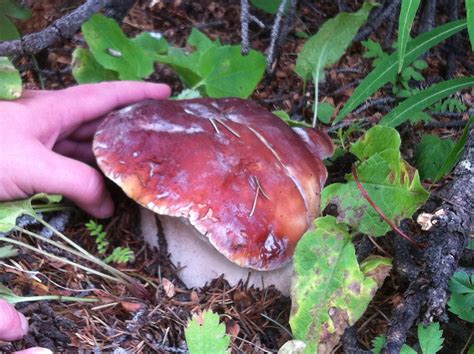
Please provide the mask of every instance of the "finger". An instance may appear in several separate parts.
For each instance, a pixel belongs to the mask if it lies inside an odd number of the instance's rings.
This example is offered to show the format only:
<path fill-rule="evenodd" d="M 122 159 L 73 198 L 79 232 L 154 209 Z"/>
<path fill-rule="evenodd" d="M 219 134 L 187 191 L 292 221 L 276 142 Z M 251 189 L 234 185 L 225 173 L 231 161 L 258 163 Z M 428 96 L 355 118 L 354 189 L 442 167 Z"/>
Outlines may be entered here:
<path fill-rule="evenodd" d="M 86 141 L 86 140 L 90 141 L 96 132 L 99 125 L 102 121 L 104 119 L 95 119 L 97 120 L 90 121 L 83 124 L 76 128 L 72 133 L 67 136 L 67 138 L 71 140 L 82 141 Z"/>
<path fill-rule="evenodd" d="M 19 339 L 25 335 L 28 330 L 28 324 L 26 319 L 21 313 L 17 312 L 13 306 L 9 303 L 4 300 L 0 300 L 0 340 L 7 341 L 11 341 Z"/>
<path fill-rule="evenodd" d="M 32 98 L 26 100 L 27 105 L 31 105 L 42 117 L 38 118 L 49 120 L 47 127 L 54 129 L 59 125 L 60 129 L 60 133 L 70 131 L 86 121 L 93 120 L 109 112 L 114 109 L 146 99 L 161 99 L 169 97 L 170 93 L 170 89 L 168 85 L 143 82 L 123 81 L 117 81 L 113 82 L 105 82 L 97 84 L 87 84 L 75 86 L 64 90 L 50 91 L 49 94 L 34 94 Z"/>
<path fill-rule="evenodd" d="M 54 146 L 53 151 L 57 152 L 58 154 L 66 156 L 73 159 L 81 161 L 88 164 L 94 164 L 96 159 L 92 150 L 92 141 L 84 142 L 79 142 L 67 139 L 58 143 Z"/>
<path fill-rule="evenodd" d="M 43 148 L 43 150 L 37 152 L 37 168 L 31 169 L 33 175 L 29 175 L 29 180 L 34 182 L 34 192 L 43 192 L 53 194 L 61 194 L 74 202 L 82 209 L 96 217 L 103 218 L 111 216 L 113 212 L 113 204 L 110 195 L 106 189 L 104 180 L 101 174 L 95 169 L 81 162 L 65 157 Z"/>
<path fill-rule="evenodd" d="M 53 354 L 53 353 L 50 349 L 38 347 L 34 347 L 32 348 L 31 348 L 19 351 L 13 352 L 13 354 Z"/>

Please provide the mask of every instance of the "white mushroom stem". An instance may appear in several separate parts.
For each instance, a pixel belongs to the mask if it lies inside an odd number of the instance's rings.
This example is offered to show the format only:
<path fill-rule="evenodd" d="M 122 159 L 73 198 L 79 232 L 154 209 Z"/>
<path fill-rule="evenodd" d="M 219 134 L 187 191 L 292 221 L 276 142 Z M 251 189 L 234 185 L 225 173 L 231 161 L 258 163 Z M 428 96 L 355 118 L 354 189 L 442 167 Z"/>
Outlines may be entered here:
<path fill-rule="evenodd" d="M 282 268 L 270 271 L 259 271 L 247 268 L 243 268 L 230 261 L 216 250 L 201 234 L 184 219 L 159 215 L 167 245 L 167 250 L 170 255 L 170 260 L 181 269 L 179 273 L 180 279 L 189 287 L 201 287 L 223 274 L 225 279 L 233 286 L 241 280 L 246 280 L 249 276 L 249 284 L 261 288 L 273 285 L 285 295 L 290 295 L 291 277 L 293 273 L 293 267 L 292 262 Z M 146 208 L 141 208 L 141 229 L 145 241 L 151 249 L 160 248 L 158 240 L 158 228 L 156 224 L 156 214 Z"/>

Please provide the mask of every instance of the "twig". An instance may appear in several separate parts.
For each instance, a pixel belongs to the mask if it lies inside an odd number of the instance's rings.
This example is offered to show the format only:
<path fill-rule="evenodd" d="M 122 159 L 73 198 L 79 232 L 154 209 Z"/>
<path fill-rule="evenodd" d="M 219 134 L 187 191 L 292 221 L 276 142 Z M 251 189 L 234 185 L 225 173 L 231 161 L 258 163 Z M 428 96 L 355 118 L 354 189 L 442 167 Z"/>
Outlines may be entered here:
<path fill-rule="evenodd" d="M 391 17 L 395 16 L 398 7 L 400 6 L 401 0 L 390 0 L 385 2 L 385 5 L 379 7 L 372 11 L 366 24 L 361 29 L 355 37 L 353 42 L 358 42 L 365 39 L 376 30 Z"/>
<path fill-rule="evenodd" d="M 112 4 L 114 0 L 87 0 L 86 3 L 80 6 L 69 14 L 57 20 L 52 24 L 43 30 L 39 32 L 26 35 L 18 40 L 0 42 L 0 56 L 11 56 L 27 54 L 35 54 L 59 41 L 72 37 L 84 22 L 88 20 L 92 15 L 107 6 Z"/>
<path fill-rule="evenodd" d="M 419 24 L 418 29 L 418 34 L 422 34 L 422 33 L 430 31 L 434 28 L 435 22 L 435 16 L 436 10 L 437 0 L 431 0 L 427 1 L 424 1 L 424 3 Z"/>
<path fill-rule="evenodd" d="M 242 47 L 241 51 L 242 55 L 247 55 L 249 51 L 249 7 L 248 0 L 241 0 L 241 35 Z"/>

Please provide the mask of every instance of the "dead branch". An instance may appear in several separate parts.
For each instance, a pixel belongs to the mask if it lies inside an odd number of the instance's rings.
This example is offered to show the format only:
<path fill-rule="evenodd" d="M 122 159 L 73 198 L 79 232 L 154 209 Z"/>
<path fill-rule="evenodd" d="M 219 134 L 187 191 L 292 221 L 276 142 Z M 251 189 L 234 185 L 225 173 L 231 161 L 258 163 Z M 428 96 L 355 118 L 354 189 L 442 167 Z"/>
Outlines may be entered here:
<path fill-rule="evenodd" d="M 241 51 L 242 55 L 247 55 L 249 51 L 249 21 L 250 23 L 249 14 L 249 5 L 248 0 L 241 0 L 241 29 L 242 47 Z"/>
<path fill-rule="evenodd" d="M 46 48 L 51 46 L 55 43 L 73 36 L 84 22 L 88 20 L 92 15 L 107 6 L 112 4 L 114 0 L 87 0 L 85 3 L 67 15 L 57 20 L 51 25 L 40 32 L 29 34 L 18 40 L 0 42 L 0 56 L 9 56 L 29 54 L 34 54 Z"/>
<path fill-rule="evenodd" d="M 358 34 L 354 38 L 353 42 L 358 42 L 367 39 L 369 35 L 379 28 L 383 23 L 387 22 L 390 17 L 396 17 L 397 10 L 400 6 L 401 0 L 393 0 L 391 1 L 385 1 L 384 5 L 382 5 L 372 11 L 366 24 L 359 30 Z"/>
<path fill-rule="evenodd" d="M 474 127 L 471 127 L 469 138 L 463 157 L 455 169 L 453 181 L 449 184 L 439 193 L 443 201 L 437 210 L 442 212 L 437 216 L 433 216 L 431 221 L 434 226 L 427 234 L 423 235 L 427 247 L 421 252 L 421 264 L 418 275 L 415 273 L 408 277 L 412 280 L 404 295 L 404 299 L 394 311 L 391 320 L 386 342 L 383 353 L 398 353 L 405 342 L 408 331 L 420 316 L 426 325 L 436 319 L 442 321 L 447 320 L 446 305 L 448 298 L 448 282 L 458 267 L 458 263 L 467 245 L 469 236 L 474 230 Z M 411 257 L 408 253 L 401 257 Z"/>

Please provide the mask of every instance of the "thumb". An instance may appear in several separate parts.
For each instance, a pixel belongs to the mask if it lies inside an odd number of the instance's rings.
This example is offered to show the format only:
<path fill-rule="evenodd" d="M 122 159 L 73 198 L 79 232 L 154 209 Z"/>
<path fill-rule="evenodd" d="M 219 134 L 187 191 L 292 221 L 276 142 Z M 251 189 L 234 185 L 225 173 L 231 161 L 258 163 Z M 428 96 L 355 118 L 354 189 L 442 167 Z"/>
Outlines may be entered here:
<path fill-rule="evenodd" d="M 30 177 L 30 181 L 34 181 L 35 185 L 33 186 L 34 192 L 43 192 L 51 194 L 61 194 L 75 202 L 82 209 L 96 217 L 103 218 L 111 216 L 113 212 L 113 203 L 109 193 L 106 189 L 103 177 L 97 170 L 81 162 L 58 154 L 44 148 L 38 157 L 39 164 L 38 168 L 34 169 L 34 175 Z"/>
<path fill-rule="evenodd" d="M 28 324 L 26 318 L 20 313 L 16 311 L 13 305 L 4 300 L 0 300 L 0 340 L 7 341 L 11 341 L 19 339 L 27 333 L 28 329 Z"/>

